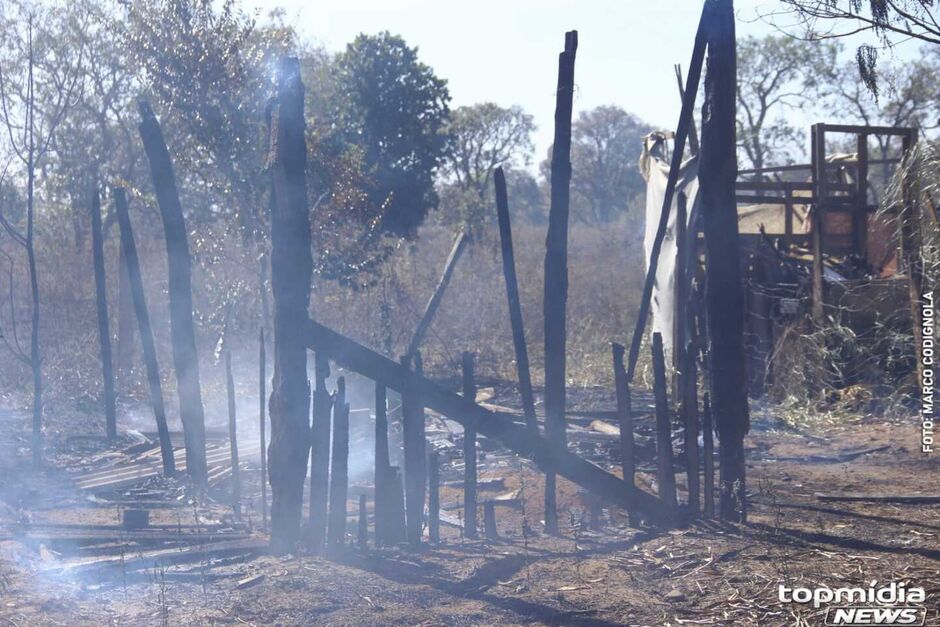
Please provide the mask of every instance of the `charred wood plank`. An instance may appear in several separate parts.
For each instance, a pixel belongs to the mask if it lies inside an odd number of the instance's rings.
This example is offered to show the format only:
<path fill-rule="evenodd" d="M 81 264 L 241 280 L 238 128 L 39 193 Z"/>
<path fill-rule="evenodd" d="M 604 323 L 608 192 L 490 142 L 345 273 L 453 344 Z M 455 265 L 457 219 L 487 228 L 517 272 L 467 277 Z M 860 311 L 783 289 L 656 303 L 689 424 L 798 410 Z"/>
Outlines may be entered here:
<path fill-rule="evenodd" d="M 184 217 L 178 193 L 173 167 L 161 127 L 148 103 L 142 100 L 139 104 L 141 119 L 139 131 L 150 166 L 152 182 L 159 207 L 164 229 L 168 263 L 168 286 L 170 310 L 171 342 L 179 402 L 179 412 L 184 430 L 188 474 L 197 486 L 205 487 L 208 481 L 205 457 L 205 435 L 204 412 L 200 386 L 198 359 L 193 321 L 191 274 L 191 261 Z"/>
<path fill-rule="evenodd" d="M 502 167 L 497 167 L 494 174 L 496 204 L 501 246 L 501 254 L 504 278 L 506 286 L 508 307 L 513 339 L 519 388 L 526 423 L 529 428 L 536 432 L 538 428 L 526 341 L 514 257 L 511 225 L 505 176 Z"/>
<path fill-rule="evenodd" d="M 137 318 L 143 357 L 147 373 L 151 404 L 154 413 L 159 439 L 164 475 L 169 476 L 175 474 L 176 470 L 173 450 L 166 418 L 161 381 L 151 323 L 145 295 L 138 257 L 131 224 L 129 218 L 125 189 L 115 186 L 113 193 L 116 214 L 121 236 L 122 246 L 127 265 L 129 285 Z"/>

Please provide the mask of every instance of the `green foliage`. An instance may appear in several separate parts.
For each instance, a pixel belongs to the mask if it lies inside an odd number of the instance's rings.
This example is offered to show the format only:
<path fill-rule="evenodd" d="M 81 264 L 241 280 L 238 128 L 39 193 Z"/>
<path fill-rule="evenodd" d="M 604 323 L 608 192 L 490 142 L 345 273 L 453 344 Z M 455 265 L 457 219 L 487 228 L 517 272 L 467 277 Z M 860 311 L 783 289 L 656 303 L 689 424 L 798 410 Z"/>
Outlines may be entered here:
<path fill-rule="evenodd" d="M 410 48 L 402 38 L 385 32 L 373 36 L 361 34 L 335 59 L 335 92 L 328 122 L 337 130 L 332 140 L 361 147 L 362 167 L 372 184 L 365 190 L 371 205 L 387 207 L 381 222 L 384 229 L 397 235 L 412 236 L 429 211 L 437 207 L 438 199 L 433 183 L 434 173 L 443 160 L 448 140 L 446 129 L 449 114 L 448 103 L 450 99 L 445 80 L 438 78 L 429 67 L 418 60 L 416 48 Z"/>

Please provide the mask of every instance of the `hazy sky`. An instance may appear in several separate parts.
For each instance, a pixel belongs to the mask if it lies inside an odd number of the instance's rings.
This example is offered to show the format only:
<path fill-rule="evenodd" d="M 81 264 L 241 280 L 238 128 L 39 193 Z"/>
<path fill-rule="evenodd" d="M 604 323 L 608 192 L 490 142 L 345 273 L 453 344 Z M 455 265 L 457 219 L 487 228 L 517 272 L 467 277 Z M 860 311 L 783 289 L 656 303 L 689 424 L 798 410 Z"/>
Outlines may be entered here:
<path fill-rule="evenodd" d="M 562 50 L 565 30 L 579 30 L 579 46 L 577 55 L 575 112 L 605 104 L 615 104 L 656 126 L 673 129 L 679 114 L 679 99 L 673 68 L 674 63 L 688 64 L 701 7 L 700 0 L 292 0 L 247 0 L 247 5 L 267 10 L 280 5 L 286 10 L 288 22 L 295 24 L 302 34 L 333 50 L 340 50 L 360 32 L 375 33 L 385 29 L 403 36 L 410 45 L 419 47 L 419 57 L 448 81 L 453 107 L 488 100 L 504 106 L 518 104 L 534 116 L 538 129 L 536 136 L 536 161 L 541 160 L 551 142 L 558 53 Z M 780 5 L 774 0 L 737 0 L 738 35 L 773 33 L 774 28 L 756 17 Z"/>

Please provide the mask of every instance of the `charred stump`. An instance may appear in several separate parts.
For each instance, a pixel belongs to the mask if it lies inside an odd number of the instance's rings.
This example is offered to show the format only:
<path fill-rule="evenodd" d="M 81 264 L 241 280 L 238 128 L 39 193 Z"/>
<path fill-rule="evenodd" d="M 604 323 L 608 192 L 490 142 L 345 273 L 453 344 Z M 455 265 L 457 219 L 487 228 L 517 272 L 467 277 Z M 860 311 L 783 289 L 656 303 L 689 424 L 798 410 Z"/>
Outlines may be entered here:
<path fill-rule="evenodd" d="M 177 384 L 180 416 L 183 426 L 188 474 L 196 485 L 205 488 L 207 484 L 204 413 L 199 378 L 199 368 L 192 313 L 191 261 L 184 218 L 172 164 L 160 125 L 148 103 L 142 100 L 139 104 L 141 119 L 139 131 L 150 166 L 152 180 L 164 228 L 168 262 L 168 284 L 172 351 Z"/>
<path fill-rule="evenodd" d="M 274 376 L 269 408 L 271 420 L 271 443 L 269 449 L 269 470 L 272 489 L 271 545 L 276 554 L 292 551 L 299 540 L 303 492 L 310 441 L 310 392 L 307 377 L 306 350 L 301 333 L 309 318 L 308 309 L 312 272 L 312 255 L 306 189 L 306 169 L 307 157 L 305 140 L 304 93 L 297 58 L 284 58 L 278 62 L 274 96 L 270 110 L 270 141 L 267 165 L 272 185 L 272 211 L 271 222 L 272 244 L 271 268 L 274 303 Z"/>

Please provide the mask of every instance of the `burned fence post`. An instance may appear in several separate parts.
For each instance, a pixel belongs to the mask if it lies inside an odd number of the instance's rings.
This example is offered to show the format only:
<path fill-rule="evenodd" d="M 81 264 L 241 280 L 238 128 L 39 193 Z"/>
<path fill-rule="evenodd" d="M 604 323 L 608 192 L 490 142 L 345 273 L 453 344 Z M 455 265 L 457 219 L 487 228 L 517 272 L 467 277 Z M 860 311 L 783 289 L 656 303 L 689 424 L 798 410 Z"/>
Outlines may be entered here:
<path fill-rule="evenodd" d="M 433 451 L 429 454 L 428 461 L 428 525 L 429 541 L 436 544 L 440 542 L 440 504 L 439 459 L 437 451 Z"/>
<path fill-rule="evenodd" d="M 743 335 L 744 313 L 740 263 L 740 247 L 735 199 L 735 183 L 737 176 L 735 132 L 736 73 L 734 13 L 731 0 L 707 0 L 704 13 L 708 22 L 708 65 L 705 79 L 701 157 L 699 179 L 706 254 L 706 303 L 711 372 L 711 396 L 720 441 L 721 517 L 742 522 L 746 516 L 744 438 L 749 428 L 748 392 Z"/>
<path fill-rule="evenodd" d="M 366 550 L 368 543 L 368 527 L 367 504 L 367 499 L 366 494 L 362 493 L 359 498 L 359 502 L 357 528 L 357 545 L 360 550 Z"/>
<path fill-rule="evenodd" d="M 426 333 L 431 324 L 442 299 L 455 267 L 468 242 L 467 232 L 460 232 L 456 238 L 450 253 L 447 259 L 440 279 L 426 306 L 425 310 L 416 328 L 405 354 L 406 359 L 410 360 L 415 356 Z"/>
<path fill-rule="evenodd" d="M 333 405 L 332 448 L 329 493 L 329 514 L 327 534 L 327 543 L 330 548 L 342 546 L 345 540 L 347 516 L 348 473 L 349 437 L 349 406 L 346 401 L 345 380 L 340 376 L 337 380 L 337 389 Z"/>
<path fill-rule="evenodd" d="M 160 125 L 148 103 L 142 100 L 139 104 L 141 119 L 139 131 L 150 166 L 152 180 L 164 228 L 168 265 L 168 282 L 172 353 L 177 382 L 180 416 L 183 426 L 188 474 L 196 485 L 205 488 L 207 484 L 204 413 L 200 387 L 198 358 L 194 333 L 191 276 L 191 261 L 185 223 L 172 164 Z"/>
<path fill-rule="evenodd" d="M 321 549 L 326 538 L 329 483 L 331 426 L 331 409 L 333 405 L 333 399 L 326 387 L 326 382 L 330 374 L 329 357 L 321 351 L 317 351 L 314 356 L 315 372 L 314 376 L 315 380 L 312 403 L 309 501 L 309 545 L 315 552 Z"/>
<path fill-rule="evenodd" d="M 635 448 L 630 388 L 627 380 L 624 362 L 625 347 L 617 343 L 612 343 L 612 351 L 618 421 L 620 433 L 621 461 L 622 473 L 624 481 L 631 485 L 635 485 L 636 464 L 635 459 Z"/>
<path fill-rule="evenodd" d="M 265 408 L 266 404 L 266 356 L 264 332 L 264 327 L 262 326 L 259 333 L 259 426 L 261 469 L 261 495 L 262 527 L 265 531 L 268 527 L 267 471 L 266 430 Z"/>
<path fill-rule="evenodd" d="M 96 179 L 93 183 L 90 206 L 92 231 L 93 265 L 94 269 L 97 316 L 103 379 L 106 430 L 107 438 L 112 439 L 117 437 L 114 379 L 110 328 L 108 315 L 107 296 L 100 200 Z"/>
<path fill-rule="evenodd" d="M 501 246 L 501 252 L 503 271 L 506 287 L 510 321 L 512 330 L 519 388 L 527 427 L 536 433 L 539 429 L 536 416 L 528 355 L 523 322 L 515 264 L 511 225 L 505 176 L 502 167 L 497 167 L 494 174 L 496 204 Z"/>
<path fill-rule="evenodd" d="M 653 334 L 652 353 L 656 415 L 656 428 L 657 480 L 660 498 L 670 507 L 675 509 L 677 505 L 676 489 L 673 462 L 673 453 L 671 439 L 671 428 L 667 392 L 667 386 L 665 368 L 665 360 L 663 349 L 662 337 L 658 332 Z"/>
<path fill-rule="evenodd" d="M 305 140 L 304 96 L 299 63 L 296 58 L 281 58 L 277 66 L 274 97 L 270 109 L 270 140 L 267 166 L 272 185 L 271 237 L 272 241 L 271 270 L 274 301 L 274 376 L 269 408 L 271 420 L 270 479 L 272 488 L 271 545 L 276 554 L 292 551 L 299 540 L 303 490 L 307 467 L 309 440 L 310 392 L 307 378 L 306 349 L 300 335 L 302 327 L 309 321 L 308 308 L 313 266 L 306 189 L 306 171 L 307 155 Z"/>
<path fill-rule="evenodd" d="M 704 10 L 696 33 L 686 86 L 675 137 L 672 157 L 662 209 L 648 264 L 640 306 L 630 347 L 627 368 L 627 381 L 632 382 L 646 328 L 653 288 L 655 284 L 659 256 L 668 226 L 669 215 L 677 185 L 683 159 L 686 140 L 689 136 L 693 122 L 694 106 L 704 60 L 707 40 L 706 10 Z"/>
<path fill-rule="evenodd" d="M 225 354 L 226 382 L 228 406 L 228 420 L 230 447 L 230 455 L 232 470 L 232 506 L 236 517 L 240 516 L 241 487 L 237 435 L 236 406 L 234 384 L 231 365 L 231 352 L 226 349 Z"/>
<path fill-rule="evenodd" d="M 484 531 L 485 537 L 489 540 L 498 540 L 499 538 L 496 522 L 495 506 L 493 502 L 488 499 L 484 504 Z"/>
<path fill-rule="evenodd" d="M 176 471 L 173 449 L 168 429 L 162 391 L 162 387 L 151 324 L 147 305 L 136 247 L 129 217 L 125 189 L 115 186 L 113 193 L 116 214 L 121 236 L 122 246 L 127 265 L 129 285 L 137 318 L 143 357 L 147 373 L 151 403 L 155 417 L 160 445 L 164 476 L 174 475 Z"/>
<path fill-rule="evenodd" d="M 408 385 L 402 392 L 402 414 L 404 445 L 406 525 L 406 534 L 408 542 L 414 545 L 420 544 L 422 534 L 426 479 L 426 453 L 424 410 L 418 389 Z M 415 352 L 414 357 L 414 372 L 420 376 L 422 372 L 420 352 Z"/>
<path fill-rule="evenodd" d="M 566 364 L 566 309 L 568 286 L 567 248 L 571 169 L 571 127 L 573 103 L 575 61 L 578 42 L 577 31 L 566 32 L 564 51 L 559 55 L 553 147 L 551 163 L 551 190 L 549 220 L 544 267 L 544 297 L 543 301 L 545 370 L 545 422 L 546 436 L 555 446 L 565 446 Z M 545 476 L 545 528 L 548 533 L 558 533 L 555 472 L 547 472 Z"/>
<path fill-rule="evenodd" d="M 714 461 L 713 438 L 713 424 L 711 412 L 709 393 L 703 394 L 703 425 L 702 423 L 703 437 L 704 475 L 704 488 L 703 492 L 704 502 L 704 513 L 705 517 L 710 518 L 714 516 Z"/>
<path fill-rule="evenodd" d="M 477 435 L 475 426 L 470 422 L 464 429 L 463 445 L 464 465 L 464 536 L 468 538 L 477 538 Z M 463 397 L 475 403 L 477 388 L 474 373 L 474 353 L 465 351 L 462 355 L 462 373 Z"/>

